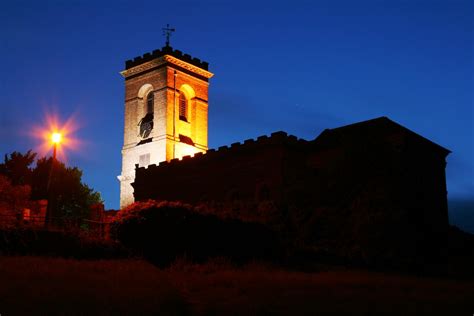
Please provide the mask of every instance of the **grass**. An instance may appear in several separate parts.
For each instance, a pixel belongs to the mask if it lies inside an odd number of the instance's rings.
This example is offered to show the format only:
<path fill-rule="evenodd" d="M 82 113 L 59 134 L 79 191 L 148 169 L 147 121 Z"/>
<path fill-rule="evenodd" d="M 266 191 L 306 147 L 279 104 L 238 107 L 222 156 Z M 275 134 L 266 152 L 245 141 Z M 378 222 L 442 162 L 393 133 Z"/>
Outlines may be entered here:
<path fill-rule="evenodd" d="M 166 273 L 143 261 L 133 260 L 82 261 L 71 259 L 36 257 L 2 257 L 0 261 L 0 315 L 33 315 L 37 314 L 48 315 L 114 315 L 118 314 L 131 315 L 138 313 L 149 315 L 159 311 L 167 315 L 182 315 L 187 313 L 187 304 L 182 298 L 179 292 L 170 282 Z"/>
<path fill-rule="evenodd" d="M 39 257 L 0 257 L 0 315 L 33 314 L 66 315 L 228 315 L 471 315 L 474 311 L 474 281 L 414 277 L 355 270 L 332 270 L 310 273 L 291 271 L 255 263 L 240 267 L 236 267 L 224 261 L 214 261 L 203 264 L 190 264 L 180 260 L 167 269 L 160 269 L 142 260 L 100 260 L 92 261 Z"/>

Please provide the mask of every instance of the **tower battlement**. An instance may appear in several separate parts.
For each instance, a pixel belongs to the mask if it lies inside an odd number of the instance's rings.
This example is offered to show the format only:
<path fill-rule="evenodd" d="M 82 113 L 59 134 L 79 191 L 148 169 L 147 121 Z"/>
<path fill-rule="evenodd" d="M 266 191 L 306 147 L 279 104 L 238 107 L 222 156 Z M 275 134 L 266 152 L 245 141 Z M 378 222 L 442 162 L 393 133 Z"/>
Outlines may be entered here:
<path fill-rule="evenodd" d="M 150 61 L 157 58 L 161 57 L 165 55 L 170 55 L 181 60 L 200 68 L 205 69 L 203 70 L 208 70 L 209 66 L 209 62 L 202 61 L 198 58 L 193 57 L 188 54 L 184 54 L 180 50 L 176 50 L 169 46 L 164 46 L 163 48 L 155 50 L 151 52 L 146 53 L 141 56 L 138 56 L 132 59 L 125 62 L 125 69 L 127 70 L 134 67 Z"/>

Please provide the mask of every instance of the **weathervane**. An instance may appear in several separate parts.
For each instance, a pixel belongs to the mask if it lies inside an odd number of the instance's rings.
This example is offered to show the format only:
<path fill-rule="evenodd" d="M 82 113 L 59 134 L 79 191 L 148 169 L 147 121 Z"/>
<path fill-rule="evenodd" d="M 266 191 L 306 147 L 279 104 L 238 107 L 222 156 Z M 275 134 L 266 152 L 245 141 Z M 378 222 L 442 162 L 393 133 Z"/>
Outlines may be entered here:
<path fill-rule="evenodd" d="M 162 28 L 163 32 L 163 35 L 166 36 L 166 47 L 169 47 L 170 41 L 170 37 L 172 32 L 175 32 L 175 30 L 174 28 L 170 28 L 170 26 L 168 23 L 165 28 Z"/>

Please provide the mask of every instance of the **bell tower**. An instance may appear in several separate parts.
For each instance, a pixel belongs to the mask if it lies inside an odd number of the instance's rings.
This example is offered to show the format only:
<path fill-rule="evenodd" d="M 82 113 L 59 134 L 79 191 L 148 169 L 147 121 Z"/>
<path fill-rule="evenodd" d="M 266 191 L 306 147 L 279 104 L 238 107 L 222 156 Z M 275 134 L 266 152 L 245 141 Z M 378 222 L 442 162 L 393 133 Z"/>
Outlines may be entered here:
<path fill-rule="evenodd" d="M 136 164 L 142 167 L 201 152 L 205 152 L 208 148 L 208 90 L 209 80 L 213 75 L 208 69 L 208 63 L 192 57 L 167 45 L 162 48 L 127 61 L 121 74 L 125 80 L 125 101 L 124 142 L 122 150 L 122 171 L 118 178 L 120 182 L 120 208 L 125 207 L 134 202 L 133 189 L 131 185 L 134 181 Z"/>

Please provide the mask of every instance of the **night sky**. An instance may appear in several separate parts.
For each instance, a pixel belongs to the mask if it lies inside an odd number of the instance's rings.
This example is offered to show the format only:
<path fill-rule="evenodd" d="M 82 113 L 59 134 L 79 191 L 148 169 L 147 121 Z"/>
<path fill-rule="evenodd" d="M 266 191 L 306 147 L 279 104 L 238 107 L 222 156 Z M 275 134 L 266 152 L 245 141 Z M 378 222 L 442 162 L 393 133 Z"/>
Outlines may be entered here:
<path fill-rule="evenodd" d="M 209 113 L 209 147 L 213 148 L 280 130 L 312 140 L 325 128 L 332 128 L 380 116 L 386 116 L 452 151 L 448 158 L 447 175 L 449 199 L 474 200 L 473 57 L 473 1 L 446 0 L 332 1 L 293 1 L 261 3 L 257 1 L 142 2 L 114 1 L 13 1 L 3 2 L 0 11 L 0 58 L 2 62 L 0 85 L 0 154 L 37 148 L 39 141 L 30 135 L 34 126 L 44 124 L 46 114 L 54 112 L 64 121 L 73 116 L 80 127 L 74 134 L 83 142 L 77 151 L 67 151 L 67 163 L 84 171 L 83 181 L 102 193 L 106 208 L 119 208 L 119 183 L 116 176 L 120 174 L 123 137 L 124 81 L 120 74 L 126 60 L 162 47 L 164 42 L 161 29 L 167 22 L 178 30 L 171 38 L 172 47 L 211 63 L 209 68 L 216 76 L 210 80 Z"/>

